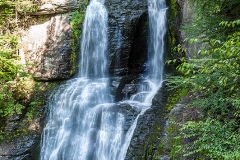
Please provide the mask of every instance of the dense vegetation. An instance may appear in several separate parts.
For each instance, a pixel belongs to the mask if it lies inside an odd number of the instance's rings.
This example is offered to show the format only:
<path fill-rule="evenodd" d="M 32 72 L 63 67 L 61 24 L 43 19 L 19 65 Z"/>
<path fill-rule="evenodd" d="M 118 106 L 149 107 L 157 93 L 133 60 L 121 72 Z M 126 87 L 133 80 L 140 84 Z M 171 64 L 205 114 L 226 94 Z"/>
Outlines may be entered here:
<path fill-rule="evenodd" d="M 21 133 L 26 132 L 27 124 L 31 122 L 33 116 L 37 114 L 36 107 L 43 104 L 43 95 L 47 89 L 54 87 L 51 85 L 46 86 L 44 83 L 39 83 L 34 82 L 30 74 L 27 73 L 27 66 L 20 63 L 19 48 L 21 47 L 19 43 L 20 37 L 21 36 L 20 31 L 27 28 L 31 17 L 27 15 L 27 12 L 31 12 L 36 10 L 36 6 L 34 5 L 32 0 L 20 0 L 16 1 L 8 0 L 0 0 L 0 87 L 1 85 L 0 92 L 0 140 L 4 138 L 10 138 L 18 135 Z M 22 119 L 18 129 L 13 130 L 8 133 L 5 129 L 6 121 L 12 118 L 10 116 L 17 117 L 20 115 Z"/>
<path fill-rule="evenodd" d="M 47 93 L 55 87 L 58 82 L 35 82 L 29 72 L 28 74 L 28 66 L 32 67 L 33 64 L 21 64 L 20 61 L 19 49 L 22 47 L 20 42 L 21 40 L 21 34 L 23 30 L 27 30 L 30 25 L 35 23 L 41 21 L 41 16 L 31 16 L 27 13 L 35 12 L 37 9 L 37 3 L 41 3 L 40 1 L 28 0 L 0 0 L 0 86 L 1 84 L 0 93 L 0 139 L 11 138 L 20 134 L 27 132 L 28 125 L 30 124 L 40 111 L 46 100 Z M 86 7 L 89 1 L 85 0 L 83 1 L 78 1 L 79 9 L 73 12 L 72 15 L 70 24 L 73 31 L 71 44 L 72 50 L 71 62 L 72 68 L 71 72 L 74 72 L 76 66 L 77 52 L 79 45 L 79 37 L 81 33 L 81 25 L 83 21 L 83 16 L 85 13 Z M 10 131 L 6 131 L 6 122 L 10 120 L 11 122 L 11 117 L 13 118 L 20 117 L 18 127 Z"/>
<path fill-rule="evenodd" d="M 31 8 L 31 4 L 28 0 L 20 5 L 19 4 L 24 1 L 12 1 L 0 0 L 0 59 L 0 86 L 1 84 L 0 93 L 0 123 L 1 121 L 0 130 L 0 137 L 1 139 L 1 134 L 4 124 L 4 122 L 8 116 L 15 114 L 20 114 L 24 106 L 20 103 L 22 99 L 25 95 L 24 91 L 24 85 L 23 80 L 26 75 L 24 71 L 24 67 L 18 62 L 19 58 L 18 53 L 18 30 L 21 26 L 20 27 L 20 21 L 26 21 L 26 18 L 21 18 L 21 15 L 18 13 L 24 14 L 28 8 Z"/>
<path fill-rule="evenodd" d="M 169 77 L 169 84 L 172 89 L 181 90 L 188 90 L 188 96 L 195 95 L 188 107 L 197 108 L 201 108 L 203 113 L 201 119 L 194 121 L 188 121 L 183 124 L 179 124 L 181 127 L 181 134 L 175 137 L 177 139 L 195 139 L 187 144 L 182 143 L 174 144 L 175 152 L 171 158 L 178 159 L 177 155 L 181 154 L 185 157 L 195 157 L 195 159 L 218 159 L 235 160 L 240 159 L 240 72 L 240 0 L 234 0 L 230 1 L 226 0 L 191 0 L 194 7 L 195 18 L 191 24 L 182 27 L 182 31 L 187 33 L 190 37 L 185 40 L 191 43 L 198 43 L 202 45 L 204 49 L 198 50 L 193 58 L 187 59 L 180 59 L 183 61 L 176 68 L 180 76 Z M 178 47 L 177 51 L 184 51 L 185 49 Z M 169 60 L 168 63 L 174 62 L 177 60 Z"/>
<path fill-rule="evenodd" d="M 79 1 L 78 4 L 80 6 L 78 10 L 74 11 L 72 15 L 70 24 L 73 32 L 72 34 L 71 49 L 72 47 L 71 62 L 72 68 L 71 73 L 72 71 L 71 75 L 75 71 L 78 57 L 77 56 L 78 50 L 79 52 L 80 42 L 79 37 L 81 36 L 81 32 L 82 32 L 81 28 L 84 18 L 84 17 L 89 0 L 84 0 L 86 1 Z"/>

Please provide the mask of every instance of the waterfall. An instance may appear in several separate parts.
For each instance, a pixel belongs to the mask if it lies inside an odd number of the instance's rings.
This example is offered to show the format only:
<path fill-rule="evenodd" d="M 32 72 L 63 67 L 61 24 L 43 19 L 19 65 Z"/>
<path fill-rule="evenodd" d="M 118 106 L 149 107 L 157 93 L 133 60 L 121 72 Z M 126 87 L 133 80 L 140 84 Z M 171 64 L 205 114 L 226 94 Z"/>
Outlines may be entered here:
<path fill-rule="evenodd" d="M 166 31 L 166 9 L 167 11 L 165 0 L 148 0 L 148 4 L 149 24 L 149 43 L 148 50 L 149 68 L 148 75 L 152 77 L 150 78 L 154 83 L 159 85 L 163 80 L 164 56 L 164 39 Z"/>
<path fill-rule="evenodd" d="M 164 79 L 163 72 L 164 74 L 164 50 L 165 48 L 164 43 L 164 39 L 166 32 L 166 11 L 167 9 L 165 0 L 148 0 L 148 6 L 149 26 L 149 30 L 148 51 L 148 67 L 147 72 L 144 76 L 143 79 L 142 84 L 138 90 L 139 92 L 131 97 L 131 100 L 139 101 L 148 105 L 151 105 L 151 101 L 153 97 L 161 86 Z"/>
<path fill-rule="evenodd" d="M 125 100 L 115 104 L 111 98 L 109 86 L 107 52 L 108 43 L 107 34 L 107 11 L 104 5 L 104 0 L 91 0 L 89 5 L 88 5 L 83 26 L 83 32 L 81 44 L 81 49 L 79 67 L 79 72 L 76 78 L 67 81 L 66 84 L 60 86 L 52 95 L 49 99 L 48 106 L 48 114 L 42 136 L 41 145 L 41 149 L 40 160 L 124 160 L 130 141 L 137 123 L 138 117 L 143 114 L 151 105 L 151 100 L 163 81 L 163 56 L 164 46 L 163 39 L 165 32 L 165 14 L 166 8 L 164 0 L 149 0 L 149 30 L 150 34 L 149 43 L 149 70 L 148 74 L 144 76 L 143 80 L 139 86 L 138 93 L 132 96 L 129 100 Z M 132 107 L 138 114 L 130 125 L 126 132 L 127 121 L 125 116 L 117 106 L 124 104 Z"/>
<path fill-rule="evenodd" d="M 116 157 L 120 149 L 122 134 L 122 130 L 124 123 L 123 115 L 116 113 L 108 112 L 108 108 L 111 107 L 111 98 L 108 85 L 107 64 L 107 18 L 108 16 L 103 0 L 92 0 L 88 6 L 87 9 L 83 26 L 83 33 L 81 45 L 81 50 L 79 66 L 79 72 L 77 78 L 70 80 L 64 85 L 60 86 L 58 90 L 52 96 L 48 105 L 49 109 L 48 119 L 43 131 L 41 151 L 41 160 L 98 160 L 117 159 Z"/>
<path fill-rule="evenodd" d="M 151 103 L 151 101 L 153 97 L 161 86 L 164 79 L 164 52 L 165 48 L 164 43 L 164 39 L 166 32 L 166 11 L 167 9 L 165 0 L 148 0 L 148 5 L 149 25 L 149 32 L 148 53 L 148 64 L 149 62 L 147 76 L 149 77 L 148 80 L 153 86 L 150 93 L 147 95 L 145 101 Z"/>
<path fill-rule="evenodd" d="M 92 0 L 87 9 L 83 26 L 83 36 L 81 46 L 81 57 L 79 77 L 90 77 L 94 79 L 97 78 L 103 78 L 107 77 L 107 46 L 108 42 L 107 35 L 107 12 L 105 6 L 103 5 L 104 1 L 105 0 Z"/>
<path fill-rule="evenodd" d="M 138 118 L 145 113 L 145 111 L 151 107 L 151 103 L 152 99 L 162 85 L 164 78 L 163 74 L 164 70 L 164 39 L 166 32 L 166 4 L 165 0 L 148 0 L 148 5 L 149 27 L 149 31 L 148 54 L 148 69 L 147 74 L 143 77 L 143 81 L 139 85 L 138 92 L 130 97 L 130 100 L 121 103 L 128 103 L 141 108 L 141 112 L 138 115 L 129 129 L 123 146 L 123 151 L 120 156 L 122 160 L 125 158 L 128 147 L 131 141 L 132 136 L 137 125 Z"/>

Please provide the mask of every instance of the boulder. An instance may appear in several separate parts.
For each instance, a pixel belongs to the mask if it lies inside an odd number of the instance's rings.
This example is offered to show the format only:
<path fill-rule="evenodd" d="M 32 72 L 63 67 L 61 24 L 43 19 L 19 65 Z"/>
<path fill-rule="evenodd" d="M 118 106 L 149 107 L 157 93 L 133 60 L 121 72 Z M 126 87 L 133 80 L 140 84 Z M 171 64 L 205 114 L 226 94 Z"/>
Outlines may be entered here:
<path fill-rule="evenodd" d="M 137 116 L 140 112 L 141 110 L 138 108 L 142 106 L 138 106 L 141 104 L 133 104 L 125 103 L 119 102 L 121 103 L 117 103 L 112 106 L 109 110 L 113 112 L 121 113 L 125 118 L 125 122 L 124 131 L 126 134 L 127 132 L 132 125 Z"/>
<path fill-rule="evenodd" d="M 3 160 L 32 160 L 39 159 L 40 145 L 41 132 L 43 124 L 42 123 L 42 115 L 41 114 L 41 118 L 35 118 L 31 123 L 27 124 L 25 124 L 24 129 L 19 129 L 20 123 L 21 122 L 18 116 L 12 116 L 6 123 L 5 132 L 10 134 L 11 135 L 18 130 L 19 131 L 21 136 L 16 136 L 17 134 L 13 137 L 11 139 L 7 139 L 1 140 L 0 145 L 0 159 Z M 39 112 L 41 112 L 40 109 Z"/>

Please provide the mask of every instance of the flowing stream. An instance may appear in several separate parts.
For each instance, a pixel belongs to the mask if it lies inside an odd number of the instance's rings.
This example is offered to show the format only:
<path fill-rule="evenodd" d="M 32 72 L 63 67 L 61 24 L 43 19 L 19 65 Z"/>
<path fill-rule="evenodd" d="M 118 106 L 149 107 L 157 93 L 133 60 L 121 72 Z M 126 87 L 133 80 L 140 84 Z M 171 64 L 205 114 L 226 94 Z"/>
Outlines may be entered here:
<path fill-rule="evenodd" d="M 138 116 L 144 113 L 151 105 L 151 100 L 163 81 L 163 57 L 164 45 L 163 40 L 165 32 L 165 18 L 166 6 L 164 0 L 149 0 L 149 29 L 150 33 L 149 46 L 149 73 L 143 77 L 138 89 L 138 93 L 134 95 L 128 100 L 121 101 L 119 104 L 128 104 L 134 108 L 139 113 L 126 131 L 126 118 L 122 112 L 115 108 L 118 105 L 113 102 L 110 92 L 108 71 L 107 50 L 108 43 L 107 28 L 108 16 L 107 11 L 104 5 L 104 0 L 91 0 L 89 5 L 88 5 L 83 26 L 83 31 L 79 67 L 79 72 L 77 78 L 72 79 L 61 85 L 49 99 L 48 110 L 48 115 L 42 136 L 40 160 L 124 160 L 132 136 L 137 123 Z"/>

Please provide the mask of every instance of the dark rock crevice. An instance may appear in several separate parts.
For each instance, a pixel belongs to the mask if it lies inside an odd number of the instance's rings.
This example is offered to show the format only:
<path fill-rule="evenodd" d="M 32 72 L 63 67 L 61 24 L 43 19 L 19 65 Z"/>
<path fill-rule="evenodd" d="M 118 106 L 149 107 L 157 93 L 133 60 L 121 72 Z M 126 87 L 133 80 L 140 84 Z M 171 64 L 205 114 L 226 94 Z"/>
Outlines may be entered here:
<path fill-rule="evenodd" d="M 123 1 L 107 0 L 105 3 L 109 16 L 109 71 L 112 76 L 124 76 L 130 74 L 129 70 L 136 70 L 133 64 L 132 65 L 130 63 L 138 63 L 134 58 L 138 58 L 143 56 L 147 54 L 146 49 L 147 43 L 146 39 L 147 27 L 147 0 L 143 0 L 139 1 L 135 0 L 127 0 Z M 138 57 L 135 56 L 139 53 Z M 138 74 L 137 72 L 133 74 Z M 129 67 L 131 66 L 131 69 Z"/>
<path fill-rule="evenodd" d="M 147 53 L 148 49 L 147 49 L 148 31 L 148 13 L 146 12 L 144 12 L 140 17 L 138 20 L 135 31 L 134 36 L 134 38 L 130 53 L 129 58 L 128 65 L 130 72 L 130 74 L 137 74 L 141 73 L 145 70 L 144 65 L 144 64 L 146 61 L 147 57 Z"/>

